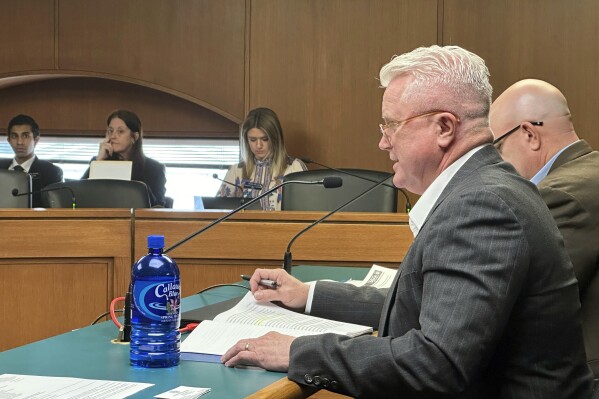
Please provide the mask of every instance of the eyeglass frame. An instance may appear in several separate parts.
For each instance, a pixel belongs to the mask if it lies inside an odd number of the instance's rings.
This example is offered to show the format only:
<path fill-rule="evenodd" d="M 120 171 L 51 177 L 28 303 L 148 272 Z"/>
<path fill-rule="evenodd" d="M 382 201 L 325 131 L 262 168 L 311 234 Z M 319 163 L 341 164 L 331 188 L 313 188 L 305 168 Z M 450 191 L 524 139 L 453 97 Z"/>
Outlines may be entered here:
<path fill-rule="evenodd" d="M 428 111 L 424 113 L 413 116 L 402 120 L 396 121 L 391 121 L 384 124 L 379 124 L 380 132 L 391 146 L 391 135 L 386 135 L 386 130 L 392 128 L 392 126 L 395 126 L 394 130 L 392 134 L 402 125 L 410 121 L 421 117 L 443 113 L 449 113 L 456 117 L 458 123 L 460 122 L 460 118 L 456 116 L 456 115 L 449 111 L 441 110 L 437 110 L 433 111 Z"/>
<path fill-rule="evenodd" d="M 518 125 L 504 134 L 493 140 L 493 144 L 494 146 L 505 138 L 518 130 L 522 127 L 522 123 L 526 123 L 524 122 L 523 122 Z M 534 126 L 543 126 L 543 121 L 526 121 L 529 123 L 533 125 Z"/>

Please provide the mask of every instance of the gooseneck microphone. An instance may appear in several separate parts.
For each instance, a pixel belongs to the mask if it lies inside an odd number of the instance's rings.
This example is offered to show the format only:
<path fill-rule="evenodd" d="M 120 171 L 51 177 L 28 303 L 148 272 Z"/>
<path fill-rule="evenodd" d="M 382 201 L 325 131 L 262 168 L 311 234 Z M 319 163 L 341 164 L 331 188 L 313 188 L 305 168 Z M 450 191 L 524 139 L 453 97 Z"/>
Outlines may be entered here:
<path fill-rule="evenodd" d="M 384 184 L 386 180 L 390 177 L 394 175 L 394 173 L 391 173 L 383 179 L 379 181 L 374 181 L 377 183 L 355 197 L 338 207 L 328 213 L 321 218 L 315 221 L 297 233 L 290 241 L 288 245 L 284 256 L 283 263 L 283 269 L 291 275 L 292 259 L 291 247 L 295 240 L 307 231 L 328 218 L 345 207 L 356 201 L 369 193 L 378 187 Z"/>
<path fill-rule="evenodd" d="M 357 178 L 364 180 L 374 182 L 378 182 L 376 180 L 355 174 L 344 170 L 331 167 L 320 163 L 315 161 L 307 157 L 303 157 L 299 159 L 308 164 L 314 164 L 320 166 L 324 168 Z M 412 206 L 409 197 L 404 190 L 393 185 L 388 184 L 384 184 L 385 186 L 393 188 L 400 191 L 403 195 L 405 199 L 406 203 L 406 213 L 410 213 Z"/>
<path fill-rule="evenodd" d="M 343 181 L 340 177 L 334 176 L 330 176 L 318 181 L 295 181 L 293 180 L 285 181 L 277 185 L 245 203 L 221 217 L 181 240 L 163 251 L 163 253 L 167 253 L 214 226 L 229 218 L 238 212 L 246 208 L 257 201 L 275 191 L 279 188 L 287 184 L 315 184 L 322 185 L 326 188 L 336 188 L 342 186 Z"/>
<path fill-rule="evenodd" d="M 215 179 L 232 186 L 243 191 L 246 189 L 259 190 L 261 190 L 263 186 L 259 183 L 253 182 L 244 182 L 242 186 L 229 182 L 223 179 L 220 179 L 216 173 L 215 172 L 212 176 L 214 180 Z"/>
<path fill-rule="evenodd" d="M 76 197 L 74 192 L 71 187 L 62 186 L 64 187 L 44 188 L 46 189 L 35 190 L 27 192 L 19 193 L 19 191 L 17 188 L 13 188 L 12 192 L 11 192 L 13 196 L 22 196 L 41 193 L 46 192 L 61 190 L 67 190 L 69 191 L 71 195 L 72 209 L 76 209 Z"/>

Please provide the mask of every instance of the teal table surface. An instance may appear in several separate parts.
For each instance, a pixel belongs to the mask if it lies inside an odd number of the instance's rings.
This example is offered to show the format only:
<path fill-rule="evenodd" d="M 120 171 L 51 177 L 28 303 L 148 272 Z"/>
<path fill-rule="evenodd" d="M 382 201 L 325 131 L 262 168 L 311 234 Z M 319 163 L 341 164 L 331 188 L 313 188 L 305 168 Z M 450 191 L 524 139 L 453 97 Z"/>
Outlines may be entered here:
<path fill-rule="evenodd" d="M 255 369 L 229 368 L 219 364 L 183 361 L 176 367 L 161 369 L 146 369 L 129 366 L 129 345 L 110 343 L 117 336 L 117 330 L 112 322 L 103 322 L 96 325 L 87 327 L 0 353 L 0 373 L 69 377 L 150 383 L 155 385 L 143 390 L 130 398 L 149 398 L 182 385 L 212 388 L 211 393 L 202 397 L 211 398 L 243 398 L 285 377 L 286 373 L 278 373 Z M 365 277 L 368 269 L 364 268 L 313 266 L 298 266 L 293 268 L 293 274 L 303 281 L 327 278 L 343 281 L 350 278 L 361 279 Z M 193 295 L 182 300 L 182 312 L 243 295 L 248 292 L 240 288 L 223 287 L 198 295 Z"/>

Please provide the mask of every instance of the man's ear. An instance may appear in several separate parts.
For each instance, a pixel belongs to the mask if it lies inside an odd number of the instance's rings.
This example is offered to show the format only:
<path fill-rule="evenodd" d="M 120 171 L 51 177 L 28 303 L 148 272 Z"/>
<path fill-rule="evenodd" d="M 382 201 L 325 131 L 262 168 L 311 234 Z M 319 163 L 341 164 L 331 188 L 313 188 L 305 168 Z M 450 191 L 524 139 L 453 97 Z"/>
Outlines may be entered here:
<path fill-rule="evenodd" d="M 37 137 L 34 137 L 34 148 L 38 143 L 40 138 L 39 134 Z"/>
<path fill-rule="evenodd" d="M 541 148 L 542 140 L 540 133 L 537 128 L 537 127 L 528 122 L 523 122 L 521 126 L 522 133 L 525 135 L 526 141 L 530 150 L 537 151 Z"/>
<path fill-rule="evenodd" d="M 434 115 L 436 124 L 438 131 L 438 142 L 440 147 L 445 148 L 449 146 L 455 139 L 457 128 L 459 122 L 458 118 L 454 115 L 450 113 L 441 113 L 437 115 Z"/>

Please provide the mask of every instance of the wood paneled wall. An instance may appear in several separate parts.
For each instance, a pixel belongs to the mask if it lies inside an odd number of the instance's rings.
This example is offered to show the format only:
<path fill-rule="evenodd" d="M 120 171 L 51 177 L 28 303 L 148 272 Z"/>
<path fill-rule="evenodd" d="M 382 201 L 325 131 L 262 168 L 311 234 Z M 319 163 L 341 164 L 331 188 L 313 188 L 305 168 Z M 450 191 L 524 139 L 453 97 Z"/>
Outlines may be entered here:
<path fill-rule="evenodd" d="M 0 117 L 0 132 L 5 132 L 11 116 L 24 112 L 33 117 L 40 126 L 44 135 L 80 135 L 103 136 L 106 128 L 106 118 L 115 109 L 133 109 L 141 119 L 145 137 L 200 137 L 239 138 L 239 128 L 238 124 L 216 113 L 178 97 L 146 87 L 102 78 L 65 77 L 42 80 L 8 87 L 3 90 L 0 96 L 0 109 L 5 112 Z M 23 112 L 23 104 L 27 104 L 27 109 Z"/>
<path fill-rule="evenodd" d="M 296 156 L 307 156 L 319 162 L 336 167 L 350 167 L 389 170 L 390 164 L 387 153 L 378 150 L 381 96 L 383 91 L 378 88 L 378 71 L 392 56 L 422 45 L 433 45 L 437 38 L 437 0 L 379 0 L 375 1 L 319 0 L 293 1 L 259 0 L 251 2 L 249 61 L 249 107 L 268 106 L 276 110 L 284 124 L 289 151 Z"/>
<path fill-rule="evenodd" d="M 175 1 L 153 0 L 55 0 L 58 8 L 57 57 L 59 70 L 97 73 L 159 89 L 200 104 L 233 120 L 242 121 L 244 114 L 244 64 L 245 8 L 244 0 L 179 0 Z"/>
<path fill-rule="evenodd" d="M 444 0 L 443 44 L 459 45 L 477 53 L 485 60 L 490 70 L 495 98 L 516 81 L 526 78 L 536 78 L 546 80 L 559 88 L 568 100 L 577 133 L 595 148 L 599 149 L 599 80 L 599 2 L 595 0 L 512 0 L 490 1 L 468 0 Z"/>
<path fill-rule="evenodd" d="M 62 74 L 104 78 L 131 83 L 163 92 L 214 112 L 238 124 L 249 109 L 259 106 L 271 106 L 281 117 L 289 152 L 296 156 L 307 156 L 330 166 L 390 170 L 388 156 L 377 148 L 382 90 L 377 88 L 377 76 L 380 68 L 392 55 L 435 43 L 460 45 L 481 55 L 489 65 L 496 96 L 512 83 L 527 76 L 545 79 L 562 89 L 569 101 L 579 135 L 599 149 L 599 113 L 595 112 L 599 98 L 599 5 L 596 0 L 300 0 L 5 0 L 0 3 L 0 12 L 4 21 L 0 26 L 0 96 L 6 95 L 2 87 L 22 84 L 24 80 Z M 93 113 L 105 116 L 104 103 L 91 100 L 86 111 L 74 116 L 76 123 L 87 126 Z M 51 124 L 41 128 L 62 129 L 74 122 L 48 117 Z M 178 122 L 196 119 L 172 117 L 165 111 L 174 136 L 179 134 Z M 27 112 L 30 104 L 26 98 L 18 97 L 22 112 Z M 0 106 L 0 122 L 7 120 L 6 107 Z M 143 124 L 149 130 L 153 129 L 152 122 Z"/>

